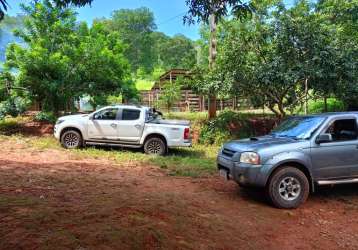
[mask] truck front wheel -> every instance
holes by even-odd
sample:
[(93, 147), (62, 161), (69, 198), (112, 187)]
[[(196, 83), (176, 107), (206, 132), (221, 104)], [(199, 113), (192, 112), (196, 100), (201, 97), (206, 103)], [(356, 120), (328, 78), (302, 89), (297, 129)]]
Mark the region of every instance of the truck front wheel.
[(164, 140), (158, 137), (152, 137), (148, 139), (147, 139), (144, 145), (144, 151), (146, 154), (155, 155), (165, 155), (167, 150), (166, 147)]
[(267, 189), (268, 196), (271, 201), (273, 205), (279, 208), (296, 208), (300, 205), (305, 202), (309, 194), (309, 183), (307, 178), (303, 172), (296, 168), (292, 167), (284, 167), (273, 174), (268, 184)]
[(82, 145), (82, 137), (80, 133), (74, 130), (68, 130), (63, 133), (61, 137), (61, 143), (63, 147), (67, 149), (71, 149), (80, 148)]

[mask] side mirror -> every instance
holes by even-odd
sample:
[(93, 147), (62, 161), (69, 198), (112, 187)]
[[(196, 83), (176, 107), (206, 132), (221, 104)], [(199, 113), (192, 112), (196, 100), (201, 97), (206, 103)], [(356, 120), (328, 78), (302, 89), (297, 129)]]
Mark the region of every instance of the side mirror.
[(317, 144), (330, 142), (334, 139), (332, 139), (332, 135), (328, 133), (323, 133), (325, 134), (321, 134), (317, 136), (316, 141)]

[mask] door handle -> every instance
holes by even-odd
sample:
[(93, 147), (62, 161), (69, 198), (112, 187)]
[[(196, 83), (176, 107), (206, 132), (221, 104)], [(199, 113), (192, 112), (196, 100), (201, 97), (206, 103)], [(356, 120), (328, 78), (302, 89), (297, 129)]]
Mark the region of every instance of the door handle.
[(140, 129), (141, 129), (142, 126), (140, 124), (136, 124), (135, 127), (135, 128)]
[(117, 124), (112, 123), (110, 126), (113, 128), (117, 128)]

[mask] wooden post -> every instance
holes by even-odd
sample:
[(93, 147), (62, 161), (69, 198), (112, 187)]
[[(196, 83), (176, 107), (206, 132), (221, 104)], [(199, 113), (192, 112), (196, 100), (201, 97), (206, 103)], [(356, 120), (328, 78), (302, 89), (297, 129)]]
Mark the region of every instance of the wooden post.
[(304, 109), (306, 116), (308, 113), (308, 78), (306, 78), (305, 81), (305, 111)]

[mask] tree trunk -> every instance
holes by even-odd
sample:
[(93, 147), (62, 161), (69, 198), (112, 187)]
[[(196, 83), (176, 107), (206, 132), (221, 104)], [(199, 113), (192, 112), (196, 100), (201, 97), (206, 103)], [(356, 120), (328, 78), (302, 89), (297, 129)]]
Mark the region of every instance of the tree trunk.
[(281, 119), (281, 116), (279, 112), (272, 106), (268, 106), (268, 107), (275, 115), (277, 117)]
[(286, 116), (286, 111), (285, 113), (284, 107), (282, 102), (280, 102), (277, 104), (279, 111), (280, 115), (280, 119)]
[(306, 78), (305, 81), (305, 111), (304, 109), (306, 116), (308, 113), (308, 78)]
[[(209, 70), (213, 70), (215, 66), (216, 57), (217, 53), (217, 37), (216, 39), (217, 33), (217, 19), (215, 14), (211, 14), (210, 17), (210, 36), (209, 57)], [(209, 106), (208, 119), (212, 119), (216, 117), (216, 94), (212, 92), (209, 96)]]

